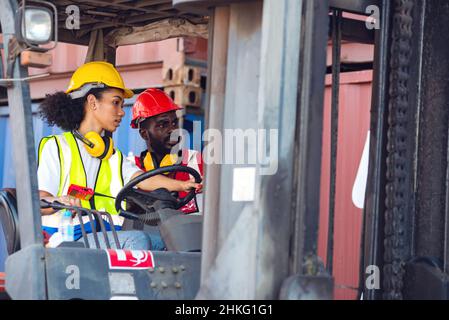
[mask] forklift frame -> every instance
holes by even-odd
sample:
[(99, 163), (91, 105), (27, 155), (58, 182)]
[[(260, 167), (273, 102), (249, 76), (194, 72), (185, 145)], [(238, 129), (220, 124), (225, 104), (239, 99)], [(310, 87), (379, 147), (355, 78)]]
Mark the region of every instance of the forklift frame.
[[(330, 33), (335, 39), (359, 39), (376, 45), (371, 115), (370, 161), (364, 213), (363, 253), (360, 268), (360, 288), (364, 299), (448, 298), (449, 240), (449, 155), (447, 122), (449, 114), (443, 106), (449, 99), (445, 94), (444, 79), (449, 78), (449, 46), (438, 44), (437, 30), (449, 19), (449, 9), (440, 0), (291, 0), (237, 1), (173, 0), (174, 8), (188, 13), (200, 24), (204, 15), (209, 15), (209, 52), (206, 121), (209, 129), (247, 128), (279, 130), (278, 172), (270, 176), (256, 175), (254, 201), (238, 202), (230, 200), (235, 165), (206, 165), (205, 214), (201, 268), (201, 284), (197, 298), (236, 298), (259, 299), (292, 298), (331, 298), (333, 289), (332, 256), (328, 260), (330, 273), (322, 270), (317, 251), (323, 120), (324, 81), (326, 70), (326, 48)], [(54, 257), (43, 249), (37, 190), (36, 163), (33, 139), (29, 85), (25, 82), (15, 82), (8, 90), (11, 124), (15, 129), (14, 142), (22, 250), (16, 256), (34, 267), (26, 276), (28, 298), (48, 298), (45, 261)], [(16, 0), (1, 0), (0, 18), (6, 59), (10, 56), (10, 40), (16, 35)], [(358, 28), (356, 32), (341, 15), (341, 11), (365, 15), (369, 5), (380, 7), (380, 29), (371, 32)], [(365, 286), (368, 266), (379, 266), (383, 281), (381, 288), (369, 289)], [(87, 33), (76, 37), (63, 30), (59, 40), (87, 44)], [(13, 78), (26, 78), (27, 70), (15, 60)], [(334, 86), (340, 71), (338, 47), (334, 47)], [(311, 283), (327, 289), (308, 296), (304, 293)], [(115, 61), (115, 48), (108, 48), (108, 61)], [(333, 109), (338, 110), (338, 90), (334, 90)], [(105, 30), (114, 27), (102, 20)], [(332, 224), (328, 248), (332, 248)], [(264, 167), (258, 164), (255, 169), (259, 174)], [(144, 9), (149, 18), (154, 10)], [(336, 17), (329, 17), (329, 10), (334, 10)], [(168, 18), (159, 12), (157, 20)], [(445, 68), (438, 68), (439, 56)], [(95, 0), (100, 8), (106, 2)], [(434, 290), (423, 290), (428, 285)]]

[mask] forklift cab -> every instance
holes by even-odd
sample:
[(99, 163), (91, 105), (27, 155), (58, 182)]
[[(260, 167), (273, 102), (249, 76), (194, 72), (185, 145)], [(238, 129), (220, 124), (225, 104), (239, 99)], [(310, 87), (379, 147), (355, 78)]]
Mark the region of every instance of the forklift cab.
[[(6, 264), (6, 289), (13, 299), (105, 299), (118, 298), (179, 299), (201, 298), (218, 299), (304, 299), (311, 298), (332, 299), (334, 290), (333, 241), (336, 173), (338, 134), (338, 84), (341, 69), (339, 44), (346, 39), (357, 39), (374, 45), (370, 124), (369, 163), (364, 204), (360, 262), (351, 270), (358, 270), (360, 282), (356, 289), (364, 299), (448, 299), (449, 249), (448, 124), (449, 32), (443, 32), (448, 24), (449, 8), (444, 1), (419, 0), (192, 0), (154, 1), (95, 1), (93, 5), (81, 4), (83, 22), (90, 26), (89, 30), (69, 30), (64, 26), (74, 22), (75, 10), (66, 22), (65, 1), (53, 1), (59, 40), (86, 45), (90, 43), (89, 53), (113, 63), (117, 46), (181, 35), (209, 36), (206, 128), (217, 130), (264, 130), (275, 136), (260, 143), (264, 150), (277, 155), (268, 167), (266, 161), (244, 166), (235, 163), (220, 165), (214, 163), (206, 165), (203, 238), (201, 252), (155, 252), (144, 260), (154, 264), (144, 270), (124, 269), (111, 262), (113, 258), (109, 251), (69, 247), (46, 249), (42, 243), (34, 150), (29, 91), (26, 68), (18, 62), (22, 53), (34, 64), (45, 63), (29, 52), (32, 47), (17, 35), (22, 31), (17, 22), (24, 12), (15, 0), (1, 0), (0, 18), (5, 54), (5, 77), (0, 83), (7, 88), (12, 123), (17, 131), (13, 134), (17, 171), (17, 198), (21, 249), (8, 257)], [(322, 169), (324, 102), (326, 70), (326, 50), (331, 36), (332, 42), (333, 141), (327, 259), (325, 268), (318, 255), (318, 242)], [(259, 141), (248, 139), (243, 145), (254, 151)], [(95, 12), (96, 4), (108, 13), (102, 16)], [(357, 19), (348, 19), (347, 13), (362, 15)], [(373, 11), (375, 22), (365, 20)], [(142, 261), (142, 254), (129, 258)]]
[[(6, 189), (0, 191), (0, 212), (2, 244), (2, 254), (0, 261), (6, 270), (6, 290), (11, 299), (194, 299), (199, 287), (200, 273), (202, 217), (184, 215), (175, 209), (180, 207), (179, 199), (160, 191), (148, 195), (134, 194), (157, 217), (153, 222), (159, 225), (168, 251), (127, 251), (111, 249), (109, 242), (113, 239), (105, 239), (107, 248), (87, 249), (87, 242), (63, 243), (55, 248), (44, 248), (40, 218), (40, 205), (37, 192), (36, 162), (31, 117), (30, 91), (27, 80), (34, 78), (27, 75), (27, 67), (47, 67), (52, 63), (47, 51), (56, 47), (58, 42), (89, 45), (87, 61), (102, 60), (115, 64), (115, 50), (120, 45), (147, 42), (182, 36), (207, 36), (207, 16), (182, 12), (172, 8), (171, 0), (162, 2), (155, 6), (151, 0), (137, 4), (122, 1), (113, 8), (108, 6), (108, 16), (98, 15), (91, 4), (68, 5), (64, 2), (2, 0), (0, 18), (1, 31), (3, 38), (4, 61), (0, 64), (0, 85), (7, 89), (11, 116), (11, 124), (16, 130), (13, 143), (15, 148), (18, 181), (16, 190)], [(147, 217), (134, 215), (121, 207), (121, 201), (116, 201), (126, 219), (139, 219), (145, 222)], [(128, 184), (120, 195), (122, 200), (130, 199), (133, 186)], [(76, 214), (94, 215), (98, 212), (83, 210)], [(111, 23), (111, 15), (122, 17)], [(193, 169), (197, 181), (200, 181), (199, 174)], [(98, 3), (99, 11), (104, 10), (105, 6)], [(159, 172), (146, 172), (148, 177)], [(174, 171), (184, 169), (173, 166)], [(98, 232), (99, 237), (107, 234)], [(195, 196), (194, 190), (189, 196)], [(86, 26), (80, 29), (79, 24)]]

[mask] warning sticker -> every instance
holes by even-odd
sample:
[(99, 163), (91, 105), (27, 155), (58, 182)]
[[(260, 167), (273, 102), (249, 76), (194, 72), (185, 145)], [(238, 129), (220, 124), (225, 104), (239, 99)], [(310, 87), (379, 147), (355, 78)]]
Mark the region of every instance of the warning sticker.
[(154, 259), (151, 251), (139, 250), (123, 250), (107, 249), (106, 252), (108, 256), (109, 268), (112, 269), (145, 269), (154, 268)]

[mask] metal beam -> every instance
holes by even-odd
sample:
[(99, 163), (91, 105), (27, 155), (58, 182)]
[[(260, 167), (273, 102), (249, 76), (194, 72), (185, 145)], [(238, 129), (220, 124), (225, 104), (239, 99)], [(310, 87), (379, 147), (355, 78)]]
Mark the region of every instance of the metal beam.
[(344, 11), (352, 12), (354, 13), (366, 15), (366, 14), (370, 14), (372, 13), (367, 13), (366, 11), (369, 6), (374, 5), (380, 8), (381, 6), (382, 1), (380, 0), (329, 0), (329, 5), (331, 8), (340, 9)]
[[(26, 82), (14, 82), (12, 87), (8, 87), (8, 100), (11, 111), (10, 115), (11, 123), (11, 127), (14, 132), (13, 138), (16, 177), (21, 243), (22, 248), (35, 244), (42, 244), (41, 220), (39, 204), (37, 176), (36, 170), (37, 166), (34, 144), (34, 139), (29, 84)], [(8, 44), (10, 39), (16, 35), (16, 22), (17, 2), (14, 0), (1, 0), (0, 20), (2, 25), (5, 56), (5, 61), (8, 61), (9, 48)], [(21, 66), (19, 56), (15, 60), (12, 77), (15, 78), (23, 78), (28, 77), (27, 68)]]
[(155, 0), (151, 1), (145, 0), (141, 0), (139, 1), (134, 1), (134, 3), (133, 5), (137, 7), (144, 7), (153, 6), (161, 4), (167, 4), (167, 3), (171, 5), (173, 1), (169, 0)]
[[(206, 129), (214, 129), (223, 132), (223, 122), (226, 85), (227, 54), (228, 50), (229, 20), (229, 7), (216, 7), (211, 17), (209, 33), (210, 31), (209, 48), (208, 52), (209, 58), (208, 82), (207, 89), (209, 98), (206, 110), (205, 120), (207, 125)], [(205, 166), (205, 183), (204, 212), (208, 214), (204, 214), (203, 240), (201, 274), (201, 282), (205, 281), (215, 259), (218, 251), (218, 240), (219, 202), (220, 200), (218, 192), (220, 185), (221, 166), (219, 164), (207, 163)]]
[[(7, 284), (9, 288), (23, 289), (27, 291), (29, 299), (42, 299), (46, 298), (45, 275), (45, 262), (41, 224), (41, 216), (39, 202), (37, 174), (36, 170), (37, 166), (35, 149), (29, 84), (25, 82), (13, 82), (12, 86), (8, 88), (8, 100), (10, 111), (10, 126), (14, 132), (12, 136), (14, 148), (14, 158), (16, 177), (17, 203), (18, 209), (21, 250), (8, 258), (6, 264)], [(6, 61), (10, 50), (8, 43), (16, 35), (17, 27), (21, 24), (16, 22), (18, 6), (16, 0), (0, 0), (0, 22), (2, 26), (5, 55)], [(32, 273), (24, 275), (20, 278), (9, 278), (9, 273), (18, 267), (11, 263), (11, 258), (24, 252), (31, 247), (40, 254), (28, 255), (25, 261), (34, 268)], [(14, 64), (12, 78), (23, 78), (28, 76), (27, 68), (20, 66), (20, 57), (16, 57)], [(31, 281), (22, 281), (27, 278)]]
[[(208, 273), (202, 275), (203, 280), (197, 298), (216, 299), (252, 299), (256, 298), (255, 285), (256, 274), (255, 263), (258, 242), (257, 240), (258, 228), (257, 214), (253, 209), (253, 194), (243, 198), (235, 189), (246, 183), (245, 190), (254, 190), (255, 179), (241, 179), (239, 169), (255, 177), (255, 164), (236, 163), (234, 156), (243, 154), (230, 144), (236, 139), (223, 132), (217, 133), (207, 141), (215, 143), (214, 152), (224, 146), (222, 156), (219, 181), (213, 182), (213, 186), (219, 183), (219, 188), (215, 190), (219, 195), (217, 222), (216, 245), (217, 249), (214, 253), (216, 257), (213, 261)], [(223, 114), (223, 127), (226, 132), (235, 133), (239, 130), (257, 132), (258, 126), (257, 114), (259, 109), (258, 96), (261, 61), (261, 31), (263, 7), (263, 1), (254, 1), (250, 3), (240, 3), (230, 5), (229, 26), (225, 91), (224, 97), (224, 110), (216, 110)], [(244, 144), (245, 152), (256, 152), (258, 143), (252, 139), (245, 139)], [(217, 147), (218, 140), (222, 141), (221, 146)], [(209, 154), (206, 149), (205, 155)]]
[(221, 6), (226, 6), (235, 3), (241, 3), (248, 2), (256, 0), (172, 0), (174, 8), (180, 11), (185, 12), (200, 14), (207, 15), (209, 9)]
[[(278, 138), (274, 141), (267, 137), (267, 148), (258, 151), (270, 156), (268, 165), (258, 162), (256, 180), (256, 196), (253, 210), (257, 213), (258, 221), (258, 228), (255, 268), (256, 277), (255, 281), (256, 299), (278, 299), (282, 283), (290, 274), (289, 261), (292, 235), (295, 229), (292, 223), (295, 212), (294, 203), (296, 199), (295, 189), (298, 176), (294, 174), (295, 158), (297, 117), (301, 109), (298, 106), (298, 88), (300, 81), (298, 76), (300, 68), (300, 58), (303, 47), (301, 35), (308, 31), (304, 27), (304, 16), (311, 13), (304, 10), (311, 1), (285, 0), (265, 0), (262, 28), (262, 40), (258, 110), (258, 127), (267, 131), (266, 136), (270, 132), (277, 132)], [(324, 43), (320, 51), (325, 52), (326, 47), (328, 26), (327, 22), (315, 31), (318, 38), (321, 34), (320, 30), (324, 31)], [(321, 74), (324, 82), (325, 67)], [(320, 1), (319, 7), (327, 1)], [(254, 271), (248, 270), (248, 277)], [(321, 95), (319, 91), (313, 94)], [(324, 58), (321, 64), (325, 65)]]
[(145, 42), (158, 41), (170, 38), (186, 36), (207, 37), (208, 35), (207, 24), (194, 24), (189, 22), (184, 19), (166, 19), (158, 22), (151, 23), (142, 27), (135, 27), (131, 29), (127, 28), (116, 29), (109, 33), (105, 37), (105, 43), (111, 46), (118, 46), (136, 44)]
[(339, 129), (338, 125), (339, 113), (340, 76), (341, 64), (342, 27), (341, 26), (342, 12), (339, 10), (333, 10), (332, 31), (332, 90), (331, 113), (331, 152), (330, 166), (329, 211), (328, 219), (327, 250), (326, 266), (329, 273), (332, 274), (333, 268), (334, 238), (335, 205), (336, 191), (337, 160), (338, 148), (338, 135)]
[(303, 17), (304, 29), (302, 33), (301, 42), (298, 99), (299, 112), (297, 124), (295, 157), (296, 161), (294, 174), (297, 178), (296, 197), (296, 213), (293, 223), (295, 228), (292, 241), (291, 274), (304, 274), (303, 266), (306, 259), (315, 257), (317, 253), (318, 227), (320, 202), (320, 189), (323, 119), (324, 91), (326, 66), (327, 30), (329, 24), (328, 5), (328, 0), (322, 0), (318, 2), (312, 1), (304, 1)]
[[(139, 11), (147, 13), (151, 13), (155, 15), (156, 16), (160, 16), (161, 12), (157, 10), (147, 9), (139, 7), (136, 7), (132, 5), (129, 5), (117, 3), (111, 3), (110, 1), (94, 0), (89, 0), (89, 3), (102, 7), (111, 7), (123, 9), (128, 10)], [(84, 2), (72, 0), (74, 3), (81, 4), (85, 4)]]
[[(374, 30), (370, 30), (366, 27), (366, 23), (364, 21), (345, 18), (341, 18), (341, 26), (342, 40), (347, 41), (359, 43), (370, 44), (374, 44), (375, 34)], [(333, 23), (334, 17), (330, 16), (330, 24), (332, 27)], [(329, 39), (332, 35), (332, 28), (329, 28)]]
[(361, 258), (360, 283), (360, 288), (363, 292), (365, 300), (373, 300), (381, 298), (381, 290), (370, 290), (365, 286), (366, 274), (365, 272), (369, 266), (377, 266), (379, 267), (383, 265), (383, 232), (385, 204), (386, 156), (386, 140), (388, 120), (387, 110), (388, 102), (389, 62), (391, 22), (388, 18), (391, 14), (390, 0), (383, 0), (383, 4), (381, 14), (381, 28), (376, 32), (375, 45), (374, 67), (372, 93), (370, 139), (370, 156), (366, 191), (365, 206), (363, 220), (363, 242)]
[[(152, 22), (150, 21), (152, 21), (156, 20), (154, 14), (140, 14), (136, 15), (132, 15), (126, 19), (126, 22), (130, 24), (133, 24), (143, 22), (147, 24)], [(167, 13), (165, 14), (163, 14), (158, 17), (158, 20), (167, 18), (174, 15)]]

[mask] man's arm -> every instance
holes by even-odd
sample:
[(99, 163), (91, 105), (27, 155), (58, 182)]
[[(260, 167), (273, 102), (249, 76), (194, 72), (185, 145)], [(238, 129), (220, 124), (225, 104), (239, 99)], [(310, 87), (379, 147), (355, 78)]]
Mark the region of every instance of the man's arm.
[[(201, 185), (192, 181), (180, 181), (169, 178), (162, 175), (159, 175), (152, 177), (141, 182), (136, 186), (140, 189), (148, 191), (152, 191), (161, 188), (165, 188), (171, 191), (188, 191), (192, 189), (197, 189), (197, 190), (201, 189)], [(132, 176), (132, 180), (133, 179), (139, 176), (144, 173), (142, 171), (138, 171)]]

